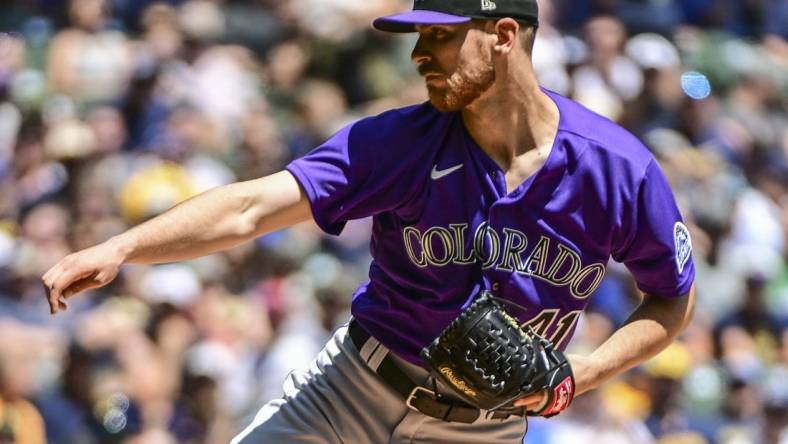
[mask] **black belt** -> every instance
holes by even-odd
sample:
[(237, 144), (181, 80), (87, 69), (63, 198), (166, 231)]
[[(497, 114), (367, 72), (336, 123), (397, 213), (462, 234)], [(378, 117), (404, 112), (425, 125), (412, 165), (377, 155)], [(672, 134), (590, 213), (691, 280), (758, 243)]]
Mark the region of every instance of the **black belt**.
[[(444, 421), (466, 423), (473, 423), (480, 417), (481, 413), (480, 409), (458, 401), (443, 399), (435, 391), (415, 383), (401, 370), (388, 353), (383, 359), (376, 370), (381, 379), (393, 389), (402, 395), (408, 407), (424, 414)], [(359, 351), (371, 336), (357, 321), (352, 320), (349, 325), (349, 334), (353, 343)], [(517, 413), (491, 412), (490, 419), (505, 419)]]

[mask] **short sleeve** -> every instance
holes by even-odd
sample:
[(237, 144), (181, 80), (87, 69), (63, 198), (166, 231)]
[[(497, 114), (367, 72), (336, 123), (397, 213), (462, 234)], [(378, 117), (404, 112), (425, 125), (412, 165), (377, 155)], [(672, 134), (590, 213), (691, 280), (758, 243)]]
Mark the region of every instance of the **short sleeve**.
[(668, 182), (658, 165), (653, 159), (647, 166), (629, 215), (625, 217), (624, 224), (625, 229), (618, 243), (613, 250), (613, 258), (626, 266), (632, 274), (639, 288), (646, 293), (664, 297), (676, 297), (686, 294), (694, 281), (695, 271), (692, 255), (692, 245), (689, 231), (684, 224)]
[(419, 177), (428, 175), (429, 162), (428, 157), (434, 154), (417, 141), (429, 141), (436, 126), (434, 121), (437, 114), (422, 106), (392, 111), (348, 125), (303, 157), (292, 161), (286, 168), (300, 184), (310, 202), (314, 220), (325, 232), (335, 235), (341, 234), (347, 220), (359, 219), (397, 208), (409, 199), (419, 187)]

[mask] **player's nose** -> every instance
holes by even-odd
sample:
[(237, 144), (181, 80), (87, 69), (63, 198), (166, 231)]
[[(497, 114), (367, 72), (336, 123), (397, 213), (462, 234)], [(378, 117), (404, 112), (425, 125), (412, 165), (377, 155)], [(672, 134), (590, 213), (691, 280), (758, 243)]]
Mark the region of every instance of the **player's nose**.
[(413, 62), (417, 65), (421, 65), (429, 61), (432, 57), (425, 47), (424, 39), (420, 36), (411, 54), (411, 58)]

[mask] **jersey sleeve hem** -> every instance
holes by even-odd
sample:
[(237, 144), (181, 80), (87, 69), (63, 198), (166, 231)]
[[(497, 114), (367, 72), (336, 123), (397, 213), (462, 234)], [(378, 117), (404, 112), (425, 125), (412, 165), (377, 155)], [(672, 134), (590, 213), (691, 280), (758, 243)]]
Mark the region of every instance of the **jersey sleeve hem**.
[(285, 167), (294, 177), (299, 184), (309, 200), (313, 219), (320, 229), (328, 234), (338, 236), (343, 230), (346, 224), (345, 222), (332, 223), (324, 218), (317, 210), (319, 197), (313, 184), (308, 175), (297, 163), (291, 163)]
[(648, 286), (637, 283), (637, 287), (642, 291), (647, 294), (669, 299), (673, 299), (681, 297), (689, 292), (695, 279), (694, 267), (684, 280), (684, 281), (677, 286), (660, 288)]

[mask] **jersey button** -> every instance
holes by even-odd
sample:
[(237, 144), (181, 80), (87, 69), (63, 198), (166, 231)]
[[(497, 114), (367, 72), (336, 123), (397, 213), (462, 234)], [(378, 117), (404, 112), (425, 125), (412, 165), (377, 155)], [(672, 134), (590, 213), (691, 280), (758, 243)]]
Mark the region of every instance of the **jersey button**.
[(496, 283), (493, 283), (492, 288), (493, 291), (498, 291), (500, 286), (498, 282), (494, 282)]

